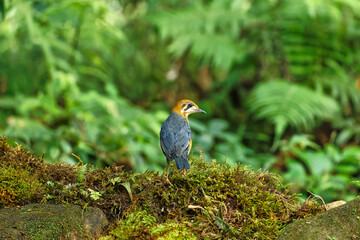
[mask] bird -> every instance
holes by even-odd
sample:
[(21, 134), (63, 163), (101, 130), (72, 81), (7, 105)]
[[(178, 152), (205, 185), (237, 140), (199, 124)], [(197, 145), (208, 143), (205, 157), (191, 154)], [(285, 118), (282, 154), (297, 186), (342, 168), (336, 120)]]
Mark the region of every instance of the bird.
[(183, 175), (185, 175), (187, 169), (190, 169), (190, 163), (189, 165), (188, 155), (190, 151), (192, 146), (191, 133), (191, 129), (189, 123), (188, 116), (193, 113), (202, 113), (206, 114), (206, 112), (198, 107), (193, 101), (184, 99), (179, 101), (178, 101), (172, 109), (172, 111), (168, 118), (163, 122), (160, 131), (160, 145), (163, 152), (167, 160), (167, 164), (166, 177), (165, 182), (170, 183), (168, 176), (169, 176), (169, 172), (170, 162), (174, 159), (177, 169), (183, 169)]

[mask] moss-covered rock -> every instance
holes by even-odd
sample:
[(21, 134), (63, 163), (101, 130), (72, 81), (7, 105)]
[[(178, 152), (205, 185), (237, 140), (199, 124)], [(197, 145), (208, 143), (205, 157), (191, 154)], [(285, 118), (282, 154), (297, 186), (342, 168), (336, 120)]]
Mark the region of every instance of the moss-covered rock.
[(86, 165), (46, 164), (43, 160), (32, 155), (19, 146), (13, 147), (8, 145), (5, 138), (0, 138), (0, 168), (13, 169), (20, 172), (24, 170), (31, 181), (38, 183), (35, 191), (30, 191), (29, 195), (16, 194), (12, 196), (11, 204), (21, 204), (27, 202), (35, 202), (68, 203), (77, 204), (83, 207), (93, 206), (102, 209), (110, 221), (110, 226), (108, 234), (104, 239), (122, 238), (127, 239), (164, 239), (172, 237), (178, 239), (205, 238), (216, 239), (224, 238), (243, 239), (275, 239), (281, 228), (295, 219), (311, 216), (323, 210), (315, 201), (308, 201), (302, 205), (295, 194), (291, 193), (289, 188), (282, 185), (280, 176), (268, 172), (260, 171), (255, 172), (245, 166), (239, 165), (232, 167), (218, 164), (214, 161), (209, 163), (200, 158), (191, 158), (191, 168), (185, 177), (173, 167), (169, 177), (172, 184), (164, 183), (165, 176), (156, 171), (148, 171), (144, 173), (130, 173), (115, 165), (105, 169), (93, 169)]
[(317, 240), (326, 239), (360, 239), (360, 197), (348, 203), (335, 208), (333, 208), (323, 213), (313, 217), (296, 221), (294, 223), (290, 224), (284, 228), (278, 238), (280, 240), (285, 240), (289, 239), (296, 240), (319, 239)]
[(35, 204), (28, 204), (23, 207), (13, 208), (8, 208), (0, 209), (0, 239), (34, 239), (38, 240), (45, 239), (94, 239), (99, 237), (108, 222), (103, 212), (99, 209), (90, 207), (83, 210), (78, 206), (71, 205)]

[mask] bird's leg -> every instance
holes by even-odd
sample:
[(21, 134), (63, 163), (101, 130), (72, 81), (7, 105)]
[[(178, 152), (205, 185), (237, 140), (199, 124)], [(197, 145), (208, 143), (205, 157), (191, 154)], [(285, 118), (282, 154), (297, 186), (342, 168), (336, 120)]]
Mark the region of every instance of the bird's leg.
[(182, 175), (185, 176), (186, 174), (186, 169), (184, 167)]
[(168, 176), (169, 174), (170, 161), (168, 159), (167, 162), (167, 166), (166, 177), (165, 182), (170, 183)]

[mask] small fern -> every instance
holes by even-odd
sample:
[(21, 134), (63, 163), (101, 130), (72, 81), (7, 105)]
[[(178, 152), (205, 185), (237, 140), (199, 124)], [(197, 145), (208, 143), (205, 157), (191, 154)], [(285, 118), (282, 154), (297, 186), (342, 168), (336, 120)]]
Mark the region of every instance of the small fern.
[(329, 120), (339, 112), (339, 106), (333, 99), (323, 94), (295, 84), (284, 81), (269, 81), (258, 84), (256, 88), (251, 93), (249, 101), (249, 110), (256, 119), (265, 119), (275, 125), (275, 136), (273, 148), (277, 147), (277, 144), (279, 140), (288, 126), (294, 127), (298, 129), (310, 130), (312, 128), (318, 123), (325, 120)]

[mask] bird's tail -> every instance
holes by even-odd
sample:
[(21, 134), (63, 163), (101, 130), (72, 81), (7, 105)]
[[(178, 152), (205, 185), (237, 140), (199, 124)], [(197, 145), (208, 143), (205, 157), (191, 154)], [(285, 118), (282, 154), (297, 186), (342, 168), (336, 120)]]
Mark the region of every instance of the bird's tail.
[(184, 154), (184, 155), (177, 157), (179, 156), (175, 156), (174, 159), (176, 164), (176, 168), (179, 169), (189, 169), (190, 167), (189, 161), (188, 160), (188, 156)]

